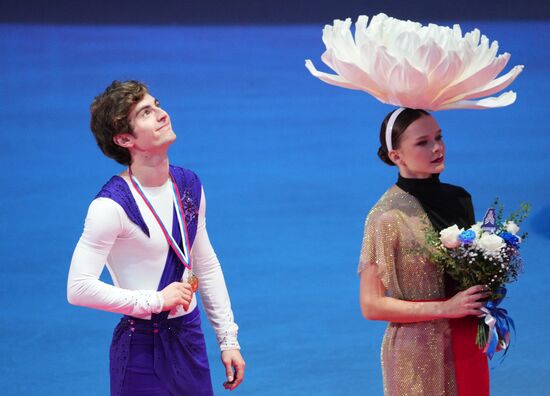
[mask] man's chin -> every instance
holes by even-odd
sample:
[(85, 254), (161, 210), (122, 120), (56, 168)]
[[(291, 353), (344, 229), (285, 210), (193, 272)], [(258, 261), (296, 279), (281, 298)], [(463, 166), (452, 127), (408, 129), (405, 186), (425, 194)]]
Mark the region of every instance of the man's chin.
[(176, 141), (177, 137), (175, 133), (173, 132), (166, 138), (165, 142), (168, 144), (171, 144)]
[(167, 137), (161, 141), (157, 143), (155, 151), (162, 152), (166, 152), (175, 141), (176, 139), (175, 133), (173, 136)]

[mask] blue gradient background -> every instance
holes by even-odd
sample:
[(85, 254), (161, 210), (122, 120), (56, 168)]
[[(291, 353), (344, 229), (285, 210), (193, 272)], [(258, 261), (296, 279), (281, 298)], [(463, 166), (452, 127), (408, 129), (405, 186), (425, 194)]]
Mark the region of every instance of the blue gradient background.
[[(379, 123), (390, 109), (363, 93), (330, 87), (311, 77), (302, 64), (307, 57), (320, 66), (322, 25), (264, 26), (81, 26), (0, 24), (0, 137), (1, 194), (0, 203), (0, 291), (4, 308), (0, 320), (0, 388), (3, 395), (108, 395), (108, 346), (118, 315), (68, 305), (66, 301), (66, 278), (72, 252), (81, 232), (88, 204), (106, 180), (122, 168), (99, 153), (89, 129), (88, 107), (93, 97), (114, 79), (139, 79), (145, 81), (171, 116), (178, 139), (170, 153), (172, 163), (191, 168), (201, 176), (208, 199), (208, 230), (225, 272), (247, 365), (246, 380), (236, 393), (243, 395), (382, 395), (379, 350), (385, 323), (363, 321), (359, 310), (356, 268), (365, 216), (379, 197), (396, 179), (396, 170), (381, 163), (376, 156)], [(550, 305), (547, 298), (550, 206), (548, 110), (550, 22), (460, 22), (465, 32), (475, 26), (513, 55), (510, 65), (525, 64), (526, 68), (511, 88), (518, 92), (518, 102), (509, 108), (486, 111), (450, 111), (436, 114), (447, 142), (447, 167), (442, 180), (464, 186), (472, 193), (479, 218), (497, 194), (510, 210), (523, 201), (530, 201), (534, 210), (523, 228), (530, 233), (523, 250), (526, 266), (520, 281), (511, 286), (505, 305), (516, 322), (517, 333), (504, 363), (492, 362), (492, 388), (495, 395), (545, 395), (550, 355), (545, 340)], [(211, 328), (204, 320), (216, 395), (222, 395), (224, 374)]]

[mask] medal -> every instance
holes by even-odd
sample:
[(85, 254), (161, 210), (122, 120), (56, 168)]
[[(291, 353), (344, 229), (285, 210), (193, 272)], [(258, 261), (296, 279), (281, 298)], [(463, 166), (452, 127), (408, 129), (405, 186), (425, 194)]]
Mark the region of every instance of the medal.
[(198, 278), (197, 278), (191, 270), (188, 270), (187, 279), (187, 283), (191, 285), (192, 291), (192, 292), (196, 292), (198, 290), (199, 282)]
[(152, 205), (141, 188), (138, 181), (133, 175), (129, 167), (129, 173), (132, 184), (138, 193), (144, 201), (157, 221), (169, 245), (179, 260), (187, 270), (187, 282), (191, 285), (193, 293), (198, 289), (199, 281), (192, 271), (192, 264), (189, 241), (183, 207), (178, 188), (171, 174), (170, 175), (172, 187), (173, 199), (182, 241), (183, 251), (179, 246), (174, 239), (172, 235), (168, 231)]

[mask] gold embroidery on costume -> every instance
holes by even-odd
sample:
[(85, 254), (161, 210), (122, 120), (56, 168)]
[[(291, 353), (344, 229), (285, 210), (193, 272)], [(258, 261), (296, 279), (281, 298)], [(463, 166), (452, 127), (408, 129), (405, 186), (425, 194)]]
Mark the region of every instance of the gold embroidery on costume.
[[(387, 291), (387, 295), (402, 300), (431, 300), (445, 297), (443, 274), (439, 268), (428, 261), (419, 248), (425, 241), (425, 228), (429, 221), (418, 200), (394, 185), (381, 198), (371, 210), (367, 218), (358, 271), (360, 272), (368, 266), (376, 266), (378, 274)], [(452, 352), (450, 326), (448, 320), (440, 319), (426, 322), (408, 323), (389, 323), (383, 340), (381, 354), (385, 396), (396, 396), (457, 395)]]

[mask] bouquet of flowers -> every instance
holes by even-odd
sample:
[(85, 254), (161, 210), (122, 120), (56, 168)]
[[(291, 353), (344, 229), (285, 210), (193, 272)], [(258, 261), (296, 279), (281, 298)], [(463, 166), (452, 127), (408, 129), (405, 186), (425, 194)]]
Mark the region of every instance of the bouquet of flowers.
[(431, 260), (442, 267), (459, 285), (462, 290), (478, 284), (487, 286), (492, 294), (483, 309), (484, 315), (479, 319), (476, 343), (491, 359), (494, 353), (507, 348), (510, 342), (510, 328), (514, 329), (514, 324), (506, 310), (498, 307), (506, 294), (505, 285), (516, 280), (521, 272), (523, 265), (519, 251), (521, 243), (527, 237), (526, 233), (519, 235), (519, 225), (527, 216), (530, 208), (529, 204), (524, 203), (504, 221), (503, 218), (503, 207), (496, 198), (494, 204), (495, 208), (490, 208), (484, 217), (483, 221), (476, 223), (467, 230), (461, 229), (454, 225), (443, 230), (438, 234), (430, 228), (426, 236)]

